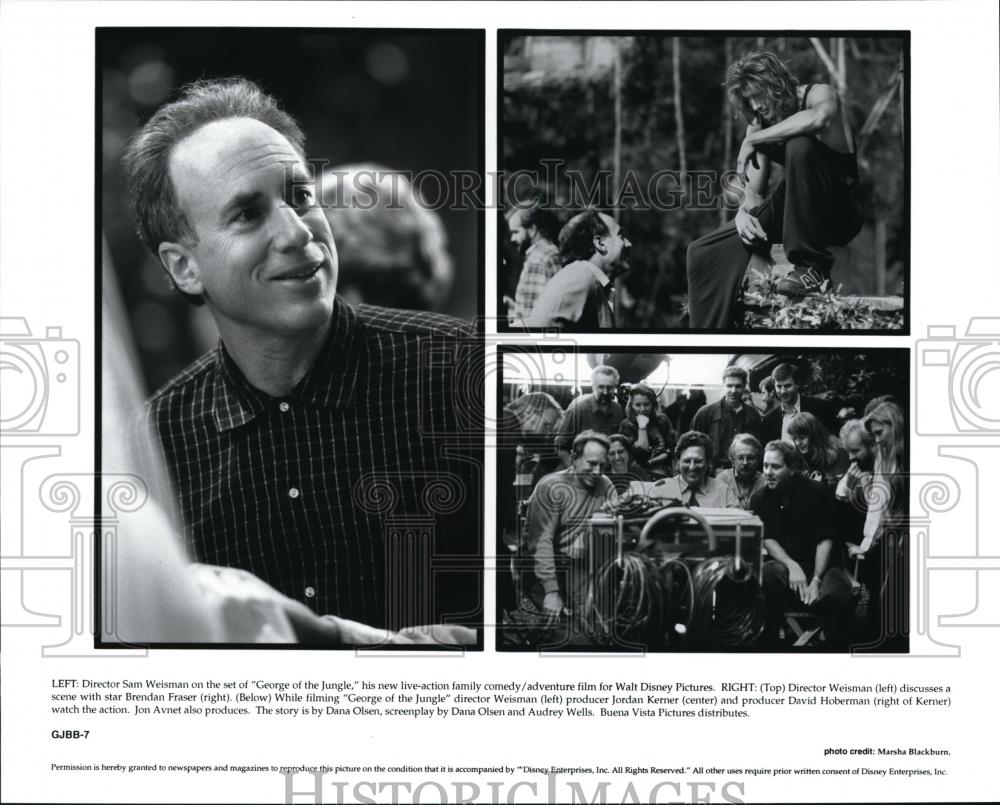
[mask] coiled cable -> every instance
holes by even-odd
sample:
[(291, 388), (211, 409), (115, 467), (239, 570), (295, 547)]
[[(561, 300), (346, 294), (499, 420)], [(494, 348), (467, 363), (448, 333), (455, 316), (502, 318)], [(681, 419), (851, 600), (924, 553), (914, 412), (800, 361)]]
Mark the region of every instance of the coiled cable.
[(738, 566), (735, 557), (727, 556), (703, 560), (692, 573), (693, 597), (693, 609), (691, 621), (692, 635), (700, 648), (744, 648), (753, 645), (763, 633), (766, 615), (764, 596), (750, 565), (743, 561)]

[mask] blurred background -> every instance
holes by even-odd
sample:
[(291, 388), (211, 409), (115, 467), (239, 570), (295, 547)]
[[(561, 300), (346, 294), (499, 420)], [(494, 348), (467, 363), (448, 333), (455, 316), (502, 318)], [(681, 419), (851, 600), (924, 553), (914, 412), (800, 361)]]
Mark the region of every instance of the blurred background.
[[(546, 182), (542, 160), (562, 160), (564, 171), (578, 171), (587, 188), (601, 169), (610, 172), (610, 192), (600, 193), (593, 203), (617, 216), (631, 241), (630, 270), (618, 284), (621, 326), (663, 328), (679, 326), (686, 293), (685, 261), (687, 244), (732, 219), (736, 208), (719, 204), (719, 182), (708, 188), (715, 206), (695, 208), (688, 196), (677, 210), (639, 209), (635, 194), (616, 205), (615, 198), (629, 172), (638, 180), (634, 187), (645, 189), (654, 173), (668, 169), (679, 173), (732, 170), (747, 125), (730, 111), (722, 86), (727, 66), (748, 50), (765, 49), (777, 54), (801, 83), (829, 83), (838, 89), (846, 113), (841, 123), (855, 139), (867, 204), (865, 228), (837, 258), (832, 279), (847, 295), (882, 296), (902, 293), (909, 234), (904, 205), (904, 42), (902, 37), (853, 37), (549, 36), (510, 36), (503, 41), (502, 169), (508, 177), (522, 169), (542, 176), (539, 191), (550, 203), (560, 205), (563, 223), (573, 213), (569, 181)], [(520, 255), (508, 244), (501, 253), (499, 294), (513, 296), (521, 266)], [(660, 184), (661, 199), (686, 186), (694, 194), (693, 176), (690, 184)], [(782, 176), (780, 166), (774, 166), (771, 186)]]
[[(98, 30), (102, 112), (102, 229), (135, 340), (147, 394), (155, 390), (218, 341), (206, 309), (189, 306), (172, 288), (158, 261), (141, 244), (126, 204), (120, 161), (127, 140), (180, 86), (195, 79), (240, 75), (257, 82), (296, 118), (305, 133), (308, 158), (328, 161), (328, 167), (383, 168), (415, 175), (423, 171), (482, 173), (484, 33), (458, 30), (432, 32), (235, 30), (137, 29)], [(426, 187), (424, 203), (407, 203), (409, 210), (387, 220), (382, 202), (365, 221), (357, 215), (330, 221), (341, 253), (340, 293), (350, 301), (432, 310), (471, 320), (478, 313), (480, 249), (478, 209), (452, 209), (437, 202), (438, 186), (432, 180), (415, 188)]]

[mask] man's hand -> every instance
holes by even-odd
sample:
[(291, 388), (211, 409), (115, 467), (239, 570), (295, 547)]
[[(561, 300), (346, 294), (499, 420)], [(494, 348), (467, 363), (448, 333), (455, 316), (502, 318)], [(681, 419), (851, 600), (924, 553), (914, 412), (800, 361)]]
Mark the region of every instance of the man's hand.
[(543, 609), (548, 618), (550, 624), (556, 622), (561, 615), (564, 607), (562, 599), (558, 591), (546, 593), (543, 602)]
[(763, 228), (757, 219), (744, 209), (742, 207), (737, 213), (734, 221), (738, 233), (742, 241), (748, 245), (752, 245), (758, 241), (767, 242), (767, 235)]
[(810, 605), (818, 601), (820, 593), (820, 585), (821, 583), (819, 579), (813, 578), (810, 582), (802, 596), (803, 604)]
[(799, 564), (791, 559), (788, 565), (789, 579), (789, 585), (792, 591), (804, 602), (807, 592), (808, 584), (806, 576), (803, 570)]
[(860, 483), (865, 474), (860, 468), (857, 462), (852, 462), (845, 474), (844, 478), (845, 484), (849, 490), (853, 490), (856, 485)]

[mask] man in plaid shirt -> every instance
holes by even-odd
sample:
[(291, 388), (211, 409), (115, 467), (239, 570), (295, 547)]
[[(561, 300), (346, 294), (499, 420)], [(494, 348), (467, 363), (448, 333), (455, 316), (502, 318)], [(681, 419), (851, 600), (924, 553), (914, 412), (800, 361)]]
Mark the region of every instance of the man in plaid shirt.
[(481, 438), (482, 390), (474, 385), (482, 349), (469, 324), (439, 315), (349, 305), (337, 297), (338, 254), (324, 211), (317, 203), (299, 126), (254, 84), (241, 78), (196, 82), (155, 113), (130, 143), (124, 160), (131, 201), (141, 234), (185, 299), (206, 306), (219, 328), (221, 343), (153, 395), (146, 405), (146, 424), (159, 438), (174, 485), (187, 544), (197, 561), (245, 569), (313, 610), (391, 629), (445, 621), (473, 626), (479, 621)]
[(524, 262), (515, 293), (515, 302), (509, 322), (512, 326), (523, 326), (525, 320), (530, 316), (536, 301), (548, 281), (562, 268), (557, 247), (554, 243), (561, 225), (555, 214), (537, 205), (526, 209), (515, 209), (508, 221), (512, 242), (518, 246), (524, 258)]

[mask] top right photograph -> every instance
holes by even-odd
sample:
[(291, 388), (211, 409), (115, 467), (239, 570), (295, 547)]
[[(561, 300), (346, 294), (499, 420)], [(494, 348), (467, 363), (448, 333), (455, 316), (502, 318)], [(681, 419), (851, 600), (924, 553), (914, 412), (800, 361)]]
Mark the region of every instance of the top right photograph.
[(498, 264), (498, 317), (510, 329), (606, 333), (683, 332), (909, 333), (909, 32), (635, 32), (499, 31), (501, 59), (498, 162), (503, 173)]

